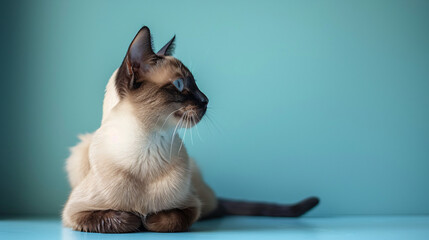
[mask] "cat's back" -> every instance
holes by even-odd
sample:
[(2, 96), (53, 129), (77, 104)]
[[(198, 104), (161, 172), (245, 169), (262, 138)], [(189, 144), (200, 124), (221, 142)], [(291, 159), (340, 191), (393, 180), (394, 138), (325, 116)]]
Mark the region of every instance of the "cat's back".
[(76, 187), (85, 177), (88, 173), (90, 169), (89, 154), (89, 147), (92, 141), (94, 133), (83, 134), (78, 136), (80, 140), (78, 144), (70, 149), (70, 155), (66, 162), (66, 169), (68, 176), (69, 182), (72, 188)]
[[(94, 133), (86, 133), (78, 136), (81, 141), (75, 146), (70, 148), (70, 155), (66, 162), (66, 169), (68, 176), (69, 182), (72, 188), (76, 187), (87, 175), (90, 169), (89, 153), (89, 149), (93, 139)], [(109, 114), (113, 108), (119, 101), (119, 97), (116, 91), (115, 86), (115, 81), (117, 74), (117, 68), (110, 78), (106, 87), (105, 97), (103, 103), (103, 115), (102, 122), (104, 122)]]

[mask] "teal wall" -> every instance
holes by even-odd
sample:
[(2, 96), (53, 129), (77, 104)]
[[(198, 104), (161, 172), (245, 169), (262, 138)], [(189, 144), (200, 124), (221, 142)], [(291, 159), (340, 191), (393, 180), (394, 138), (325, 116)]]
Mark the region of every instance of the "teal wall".
[(368, 0), (364, 1), (298, 1), (291, 1), (103, 1), (36, 1), (3, 3), (1, 18), (2, 29), (1, 150), (0, 181), (1, 185), (0, 214), (58, 214), (70, 191), (63, 166), (69, 147), (77, 142), (76, 134), (94, 131), (100, 124), (104, 88), (110, 75), (120, 63), (132, 38), (142, 25), (150, 26), (157, 50), (176, 33), (177, 37), (176, 56), (192, 70), (200, 87), (210, 98), (209, 117), (198, 126), (202, 141), (193, 131), (193, 145), (190, 138), (186, 139), (189, 151), (198, 161), (207, 180), (220, 196), (254, 200), (292, 202), (310, 195), (318, 195), (323, 203), (310, 215), (315, 216), (378, 214), (429, 214), (429, 1)]

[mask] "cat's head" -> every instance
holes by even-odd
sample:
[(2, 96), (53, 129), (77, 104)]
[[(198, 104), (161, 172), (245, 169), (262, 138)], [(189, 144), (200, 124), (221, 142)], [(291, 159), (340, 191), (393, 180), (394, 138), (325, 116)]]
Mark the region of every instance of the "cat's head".
[(192, 74), (186, 66), (180, 61), (172, 56), (174, 47), (175, 36), (163, 47), (156, 53), (153, 51), (150, 30), (146, 27), (142, 27), (130, 45), (124, 60), (118, 71), (115, 85), (120, 99), (125, 99), (132, 104), (136, 114), (139, 118), (147, 124), (156, 127), (167, 128), (176, 126), (183, 127), (191, 127), (199, 122), (206, 112), (208, 102), (208, 98), (199, 89)]

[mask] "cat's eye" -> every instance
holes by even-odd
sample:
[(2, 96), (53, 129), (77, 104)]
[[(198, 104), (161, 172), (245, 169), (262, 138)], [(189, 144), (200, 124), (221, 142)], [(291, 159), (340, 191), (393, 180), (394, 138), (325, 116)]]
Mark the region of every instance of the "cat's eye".
[(179, 78), (180, 79), (175, 79), (177, 80), (173, 81), (173, 85), (180, 91), (183, 91), (184, 85), (183, 79)]

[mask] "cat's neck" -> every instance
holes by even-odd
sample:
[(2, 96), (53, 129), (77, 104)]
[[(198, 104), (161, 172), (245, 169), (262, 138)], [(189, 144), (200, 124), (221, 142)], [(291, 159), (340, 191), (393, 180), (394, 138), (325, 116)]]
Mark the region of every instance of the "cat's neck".
[(149, 124), (146, 124), (136, 117), (133, 108), (132, 104), (125, 101), (120, 101), (109, 113), (105, 118), (95, 137), (95, 141), (97, 148), (93, 151), (97, 154), (95, 165), (100, 166), (101, 164), (116, 165), (139, 176), (143, 176), (156, 175), (170, 164), (176, 161), (183, 161), (188, 159), (187, 153), (180, 138), (177, 133), (177, 129), (171, 128), (160, 130)]

